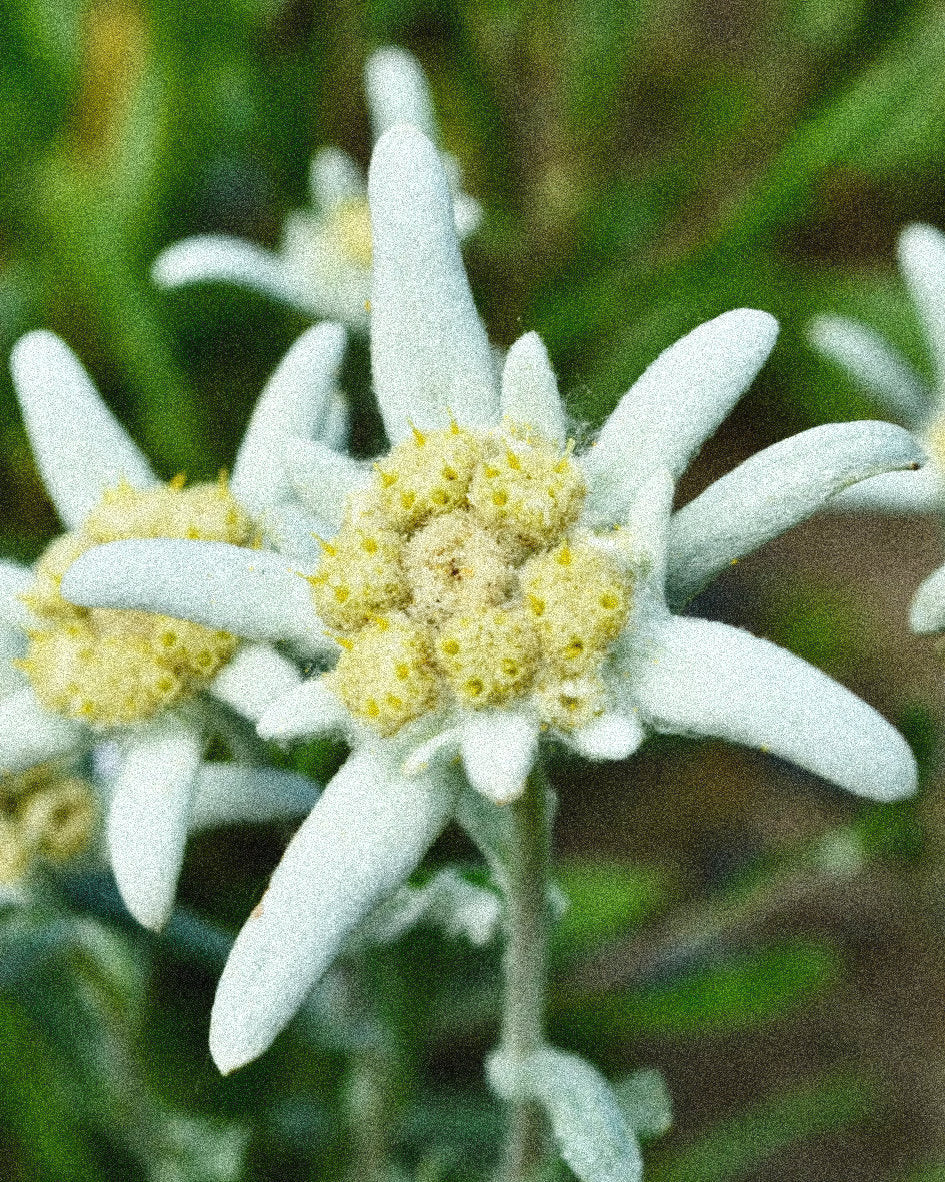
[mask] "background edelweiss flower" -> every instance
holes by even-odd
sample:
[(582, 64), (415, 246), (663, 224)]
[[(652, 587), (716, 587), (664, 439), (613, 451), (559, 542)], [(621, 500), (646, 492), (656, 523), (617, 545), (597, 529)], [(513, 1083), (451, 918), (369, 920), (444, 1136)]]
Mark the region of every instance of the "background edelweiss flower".
[[(299, 684), (298, 670), (272, 647), (264, 630), (244, 629), (247, 641), (224, 644), (205, 678), (183, 685), (153, 645), (191, 643), (191, 651), (205, 652), (199, 632), (181, 639), (173, 619), (156, 635), (146, 618), (108, 616), (97, 633), (89, 613), (74, 615), (59, 596), (56, 551), (64, 545), (69, 555), (91, 519), (119, 518), (124, 536), (135, 536), (139, 516), (146, 527), (155, 527), (153, 501), (175, 529), (182, 525), (200, 535), (202, 505), (200, 486), (179, 523), (172, 519), (180, 486), (161, 487), (149, 464), (111, 414), (71, 350), (49, 332), (33, 332), (16, 343), (11, 359), (13, 379), (38, 467), (68, 533), (50, 546), (33, 571), (7, 561), (0, 565), (0, 770), (5, 776), (87, 750), (104, 737), (114, 740), (120, 753), (114, 773), (107, 828), (110, 857), (121, 894), (133, 915), (148, 927), (161, 927), (171, 908), (188, 829), (194, 814), (259, 809), (260, 786), (243, 767), (227, 772), (202, 760), (211, 721), (192, 694), (203, 684), (211, 696), (255, 722), (269, 702)], [(341, 329), (321, 325), (303, 335), (284, 358), (261, 396), (241, 445), (229, 487), (206, 494), (207, 514), (254, 521), (292, 549), (293, 526), (290, 502), (282, 503), (275, 450), (281, 438), (273, 425), (293, 421), (301, 431), (317, 433), (328, 420), (344, 338)], [(319, 631), (295, 639), (315, 655), (326, 647)], [(72, 661), (85, 671), (73, 685), (68, 677)], [(256, 560), (262, 566), (275, 556), (257, 549)], [(287, 779), (281, 787), (297, 799), (297, 785)], [(140, 684), (144, 676), (156, 678), (158, 689)], [(161, 708), (164, 677), (167, 681), (166, 708)], [(265, 772), (265, 785), (280, 784)]]
[[(669, 613), (729, 563), (823, 506), (838, 490), (865, 476), (915, 464), (922, 453), (908, 432), (883, 422), (819, 427), (756, 455), (672, 517), (673, 482), (751, 382), (775, 342), (777, 323), (765, 313), (739, 309), (702, 325), (662, 354), (625, 395), (588, 453), (555, 455), (580, 476), (573, 536), (622, 573), (629, 607), (601, 660), (602, 702), (585, 725), (552, 732), (588, 757), (621, 759), (634, 752), (648, 731), (714, 736), (762, 748), (864, 796), (887, 801), (915, 790), (915, 761), (901, 736), (866, 704), (794, 655), (738, 629)], [(296, 1009), (358, 921), (410, 872), (451, 815), (464, 778), (452, 758), (458, 750), (468, 782), (493, 800), (510, 801), (520, 792), (535, 757), (542, 720), (529, 693), (511, 694), (500, 708), (478, 710), (453, 699), (386, 736), (349, 713), (321, 678), (313, 678), (274, 705), (261, 722), (262, 734), (284, 738), (338, 727), (354, 749), (286, 850), (263, 899), (241, 932), (220, 981), (211, 1024), (211, 1050), (221, 1070), (231, 1070), (262, 1052)], [(392, 444), (422, 450), (432, 440), (509, 447), (508, 469), (524, 468), (565, 438), (565, 415), (541, 340), (529, 333), (511, 348), (499, 379), (492, 350), (473, 303), (456, 240), (448, 183), (432, 143), (414, 128), (397, 127), (380, 139), (371, 164), (370, 192), (375, 241), (371, 328), (373, 381)], [(317, 577), (318, 568), (274, 560), (261, 571), (251, 551), (223, 544), (162, 540), (114, 543), (83, 555), (64, 576), (64, 592), (77, 603), (166, 610), (212, 627), (265, 628), (290, 640), (311, 619), (315, 608), (299, 599), (300, 574)], [(328, 537), (371, 487), (392, 478), (397, 449), (373, 472), (318, 444), (291, 447), (289, 468)], [(451, 460), (439, 473), (452, 481), (460, 472)], [(416, 504), (412, 488), (402, 505), (410, 515)], [(424, 485), (434, 506), (442, 488)]]
[[(237, 238), (216, 234), (193, 236), (170, 246), (153, 262), (152, 277), (157, 286), (171, 288), (196, 282), (221, 281), (247, 286), (314, 317), (333, 319), (360, 329), (367, 328), (371, 273), (372, 243), (365, 177), (361, 168), (345, 151), (328, 147), (315, 154), (310, 167), (311, 207), (289, 214), (278, 251), (271, 251)], [(396, 123), (410, 123), (436, 139), (437, 125), (427, 83), (417, 60), (400, 48), (389, 47), (376, 51), (366, 62), (364, 80), (375, 140)], [(462, 191), (458, 162), (448, 154), (443, 158), (450, 177), (456, 229), (461, 240), (474, 232), (482, 215), (478, 203)]]
[[(842, 493), (836, 500), (837, 507), (892, 513), (934, 513), (945, 518), (945, 235), (931, 225), (912, 224), (901, 232), (898, 248), (900, 266), (927, 337), (935, 381), (931, 387), (892, 344), (868, 326), (840, 316), (820, 316), (810, 324), (807, 336), (816, 349), (839, 364), (856, 383), (886, 406), (893, 417), (913, 431), (923, 448), (926, 463), (918, 470), (880, 474)], [(909, 612), (913, 630), (924, 633), (945, 629), (945, 565), (920, 584)]]

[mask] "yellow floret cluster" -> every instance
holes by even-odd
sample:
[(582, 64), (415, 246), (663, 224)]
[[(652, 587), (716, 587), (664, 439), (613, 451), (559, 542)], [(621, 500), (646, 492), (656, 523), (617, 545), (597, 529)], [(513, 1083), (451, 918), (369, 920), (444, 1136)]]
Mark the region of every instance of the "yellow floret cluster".
[(232, 655), (237, 642), (230, 634), (166, 616), (134, 610), (77, 608), (63, 599), (59, 589), (63, 574), (80, 555), (95, 545), (117, 540), (158, 537), (211, 540), (243, 545), (253, 542), (252, 523), (233, 498), (225, 481), (185, 487), (181, 479), (140, 492), (124, 482), (107, 492), (80, 528), (59, 538), (49, 546), (37, 564), (34, 584), (24, 598), (35, 620), (26, 656), (19, 662), (44, 707), (102, 729), (147, 719), (163, 708), (204, 688)]
[(11, 885), (20, 881), (37, 859), (52, 862), (63, 862), (80, 854), (88, 845), (98, 822), (98, 808), (94, 791), (85, 780), (65, 773), (54, 765), (40, 765), (24, 773), (0, 777), (0, 884)]
[(610, 648), (628, 619), (632, 590), (626, 574), (577, 525), (586, 492), (583, 477), (568, 448), (562, 451), (528, 430), (509, 425), (493, 432), (474, 432), (454, 425), (442, 431), (414, 433), (376, 465), (372, 484), (351, 498), (337, 536), (323, 543), (323, 560), (310, 581), (316, 609), (343, 649), (326, 682), (354, 715), (387, 737), (433, 710), (454, 704), (475, 708), (496, 707), (529, 694), (545, 723), (566, 731), (585, 725), (605, 706), (601, 671)]

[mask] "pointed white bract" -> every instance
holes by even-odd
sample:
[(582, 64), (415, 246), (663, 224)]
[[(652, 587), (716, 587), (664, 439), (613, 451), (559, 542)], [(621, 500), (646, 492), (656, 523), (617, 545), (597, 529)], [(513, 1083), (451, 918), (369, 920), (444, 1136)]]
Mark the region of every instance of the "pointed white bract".
[(156, 483), (150, 465), (106, 407), (81, 364), (70, 349), (54, 334), (40, 330), (21, 337), (12, 350), (10, 361), (13, 380), (29, 439), (42, 479), (63, 522), (70, 528), (80, 525), (105, 492), (123, 480), (137, 488), (146, 488)]
[(45, 710), (40, 704), (31, 688), (21, 686), (0, 700), (0, 774), (16, 773), (33, 766), (72, 752), (81, 745), (83, 727), (78, 723)]
[(855, 383), (875, 395), (894, 416), (911, 429), (920, 429), (924, 425), (933, 401), (932, 392), (918, 376), (900, 352), (869, 327), (843, 317), (825, 315), (814, 318), (808, 329), (808, 338), (814, 348), (840, 365)]
[(130, 739), (113, 792), (107, 823), (109, 855), (119, 891), (131, 914), (146, 927), (158, 931), (170, 916), (183, 857), (202, 752), (201, 736), (173, 720), (163, 720), (144, 728)]
[(531, 332), (519, 338), (512, 346), (507, 355), (501, 378), (501, 410), (504, 417), (514, 423), (526, 424), (536, 429), (549, 441), (564, 444), (567, 433), (566, 413), (558, 391), (558, 384), (544, 345), (537, 333)]
[[(364, 173), (353, 159), (338, 148), (324, 148), (315, 153), (310, 166), (311, 206), (288, 214), (277, 252), (218, 233), (195, 236), (169, 246), (153, 263), (152, 278), (159, 287), (170, 288), (205, 282), (234, 283), (284, 303), (311, 317), (338, 320), (362, 332), (368, 327), (371, 284), (371, 235)], [(365, 86), (375, 139), (396, 124), (409, 123), (435, 139), (436, 121), (427, 84), (419, 63), (401, 48), (387, 47), (374, 52), (365, 65)], [(463, 192), (459, 168), (451, 156), (444, 158), (455, 200), (455, 228), (461, 239), (467, 237), (478, 225), (481, 213), (478, 203)]]
[(326, 732), (346, 729), (349, 717), (337, 697), (328, 690), (320, 679), (308, 679), (269, 706), (259, 719), (258, 732), (263, 739), (281, 742), (287, 742), (297, 738), (310, 737)]
[(910, 625), (914, 631), (925, 634), (945, 630), (945, 566), (942, 566), (925, 579), (917, 591), (910, 608)]
[(919, 313), (925, 325), (940, 390), (945, 384), (945, 235), (930, 225), (914, 224), (907, 227), (900, 236), (898, 247), (900, 265)]
[(462, 425), (483, 426), (494, 422), (497, 409), (497, 383), (492, 350), (472, 298), (455, 233), (451, 198), (437, 151), (426, 137), (410, 126), (400, 125), (387, 132), (376, 145), (369, 173), (369, 194), (374, 241), (371, 327), (371, 351), (374, 386), (388, 436), (394, 443), (406, 436), (412, 424), (422, 429), (446, 427), (452, 417)]
[(780, 647), (723, 624), (677, 617), (668, 622), (650, 659), (640, 663), (632, 693), (642, 715), (655, 730), (684, 735), (717, 737), (772, 753), (854, 793), (878, 801), (898, 800), (915, 792), (916, 764), (909, 748), (898, 732), (869, 706), (816, 669)]
[(241, 646), (209, 686), (214, 697), (230, 706), (236, 713), (253, 722), (258, 722), (270, 705), (281, 700), (300, 686), (302, 679), (295, 664), (278, 653), (271, 645), (260, 643), (248, 643)]
[[(868, 392), (882, 399), (915, 432), (926, 453), (927, 466), (914, 473), (895, 472), (876, 476), (839, 494), (833, 504), (838, 508), (893, 513), (933, 513), (945, 518), (945, 235), (930, 225), (914, 224), (905, 228), (899, 238), (899, 261), (917, 311), (923, 323), (937, 381), (932, 391), (903, 358), (870, 328), (840, 318), (820, 317), (810, 329), (811, 344), (842, 366)], [(920, 632), (935, 631), (945, 626), (945, 619), (936, 625), (932, 602), (938, 571), (919, 589), (912, 607), (912, 626)]]
[(461, 751), (464, 769), (471, 785), (497, 804), (504, 805), (518, 798), (524, 790), (526, 779), (534, 763), (538, 737), (538, 722), (536, 718), (507, 711), (475, 713), (464, 723), (461, 734)]
[(827, 506), (836, 493), (869, 477), (888, 472), (892, 462), (901, 470), (917, 469), (926, 458), (923, 449), (909, 432), (892, 424), (872, 421), (818, 426), (766, 448), (720, 479), (673, 517), (669, 557), (671, 602), (685, 603), (731, 564)]
[(406, 878), (438, 834), (451, 810), (451, 793), (445, 782), (422, 776), (409, 780), (395, 778), (367, 751), (352, 755), (328, 785), (286, 850), (261, 901), (238, 936), (219, 983), (211, 1017), (210, 1049), (217, 1066), (226, 1074), (261, 1054), (288, 1022), (358, 922)]
[(666, 467), (677, 478), (704, 442), (711, 436), (753, 380), (774, 346), (778, 330), (777, 321), (767, 313), (741, 308), (724, 314), (698, 327), (663, 352), (628, 391), (604, 425), (595, 447), (586, 455), (585, 464), (589, 482), (587, 516), (603, 525), (621, 520), (636, 490), (656, 467)]
[(333, 533), (341, 523), (344, 507), (349, 497), (366, 483), (367, 475), (360, 465), (321, 442), (305, 439), (291, 438), (286, 441), (284, 462), (287, 473), (296, 494), (318, 521), (330, 524)]
[(238, 547), (227, 543), (165, 538), (111, 542), (87, 551), (70, 567), (62, 581), (62, 594), (78, 606), (103, 605), (168, 614), (253, 640), (289, 640), (310, 655), (335, 651), (313, 609), (304, 574), (291, 561), (271, 552)]
[(299, 337), (285, 355), (258, 400), (234, 462), (230, 488), (241, 504), (253, 514), (261, 515), (288, 490), (283, 457), (285, 436), (293, 434), (312, 439), (319, 437), (326, 425), (336, 386), (345, 345), (345, 331), (340, 325), (325, 323), (313, 327)]
[(295, 305), (303, 298), (278, 253), (244, 240), (221, 234), (208, 234), (189, 237), (171, 245), (156, 258), (151, 269), (151, 278), (157, 287), (170, 288), (206, 282), (232, 283), (255, 291), (281, 302)]
[(227, 762), (204, 762), (199, 769), (190, 821), (191, 832), (222, 826), (244, 823), (261, 824), (294, 819), (309, 812), (318, 798), (318, 789), (312, 781), (299, 774), (268, 767), (239, 765)]
[(408, 53), (398, 47), (385, 47), (375, 52), (367, 61), (364, 72), (365, 90), (370, 111), (373, 133), (376, 140), (392, 127), (401, 123), (411, 124), (433, 140), (436, 135), (436, 121), (426, 79), (417, 61)]

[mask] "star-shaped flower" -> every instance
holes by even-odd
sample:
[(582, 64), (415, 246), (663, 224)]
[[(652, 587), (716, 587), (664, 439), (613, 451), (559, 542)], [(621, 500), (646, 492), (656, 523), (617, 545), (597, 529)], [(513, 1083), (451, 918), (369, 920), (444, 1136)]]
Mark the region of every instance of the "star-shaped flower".
[(357, 923), (408, 875), (453, 812), (464, 780), (499, 805), (521, 793), (542, 736), (562, 741), (592, 759), (625, 759), (650, 731), (721, 737), (769, 751), (856, 793), (882, 801), (908, 795), (915, 787), (915, 762), (901, 736), (863, 701), (785, 650), (727, 625), (672, 615), (667, 602), (681, 603), (728, 564), (821, 507), (836, 491), (867, 475), (916, 464), (921, 452), (908, 432), (885, 423), (854, 423), (817, 428), (760, 453), (672, 516), (673, 481), (750, 383), (774, 344), (777, 323), (764, 312), (732, 311), (698, 328), (662, 354), (625, 395), (590, 449), (580, 455), (568, 440), (566, 417), (544, 347), (532, 332), (511, 346), (501, 373), (472, 299), (456, 241), (448, 182), (434, 146), (419, 131), (402, 125), (381, 137), (371, 163), (370, 194), (375, 243), (371, 330), (373, 380), (392, 450), (372, 466), (357, 463), (317, 442), (292, 441), (287, 467), (325, 543), (319, 563), (273, 562), (260, 569), (251, 550), (225, 544), (179, 540), (117, 542), (82, 556), (64, 577), (64, 592), (77, 603), (172, 612), (210, 627), (238, 631), (256, 617), (289, 640), (316, 615), (341, 649), (334, 667), (293, 689), (261, 717), (260, 732), (277, 740), (338, 730), (353, 750), (291, 842), (260, 904), (242, 930), (222, 976), (211, 1021), (211, 1051), (225, 1071), (260, 1055), (296, 1009)]
[[(945, 235), (930, 225), (912, 224), (901, 233), (898, 245), (899, 262), (912, 299), (926, 332), (935, 380), (930, 387), (898, 350), (871, 327), (840, 316), (820, 316), (811, 323), (808, 336), (816, 349), (839, 364), (855, 382), (887, 407), (892, 417), (913, 431), (924, 451), (924, 464), (919, 470), (891, 472), (873, 477), (842, 493), (836, 500), (836, 507), (897, 514), (933, 513), (945, 518)], [(910, 622), (915, 631), (924, 633), (945, 630), (945, 565), (922, 582), (911, 605)]]
[[(277, 252), (234, 237), (216, 234), (195, 236), (171, 245), (156, 259), (151, 273), (156, 285), (168, 288), (204, 281), (232, 282), (258, 291), (314, 317), (332, 319), (362, 330), (367, 328), (371, 278), (372, 238), (365, 179), (360, 167), (344, 150), (326, 147), (314, 156), (310, 170), (311, 207), (289, 214)], [(437, 125), (427, 83), (418, 62), (401, 48), (389, 47), (376, 51), (366, 62), (364, 79), (375, 140), (396, 123), (410, 123), (436, 139)], [(480, 221), (480, 205), (462, 191), (458, 162), (451, 156), (444, 156), (453, 195), (456, 230), (462, 240), (474, 231)]]
[[(287, 354), (261, 396), (235, 462), (232, 481), (185, 487), (180, 479), (161, 485), (142, 454), (111, 414), (71, 350), (48, 331), (30, 333), (16, 344), (11, 359), (13, 379), (39, 470), (68, 532), (51, 543), (32, 570), (7, 561), (0, 564), (0, 775), (12, 776), (56, 759), (76, 756), (107, 740), (120, 750), (108, 818), (108, 843), (115, 876), (128, 909), (146, 926), (161, 927), (170, 910), (193, 809), (239, 813), (239, 802), (259, 797), (259, 785), (244, 769), (222, 772), (202, 759), (221, 702), (255, 722), (269, 703), (300, 684), (296, 667), (274, 649), (272, 631), (254, 617), (236, 635), (145, 612), (77, 609), (61, 597), (61, 573), (82, 551), (109, 539), (145, 537), (213, 538), (231, 543), (257, 544), (261, 534), (276, 536), (291, 551), (299, 533), (275, 451), (287, 420), (305, 434), (317, 434), (330, 416), (344, 331), (324, 324), (305, 333)], [(329, 648), (317, 624), (293, 641), (316, 657)], [(259, 548), (253, 551), (258, 566), (285, 560)], [(311, 535), (305, 530), (296, 546), (311, 555)]]

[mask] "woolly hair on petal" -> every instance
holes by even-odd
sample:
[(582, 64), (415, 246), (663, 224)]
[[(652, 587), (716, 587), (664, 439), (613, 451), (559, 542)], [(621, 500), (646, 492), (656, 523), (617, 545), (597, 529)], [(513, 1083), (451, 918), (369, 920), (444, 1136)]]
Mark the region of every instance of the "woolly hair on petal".
[(452, 807), (453, 793), (445, 781), (424, 775), (411, 779), (392, 778), (367, 750), (355, 752), (328, 785), (287, 848), (260, 903), (241, 930), (221, 976), (211, 1016), (210, 1049), (216, 1065), (225, 1074), (263, 1054), (341, 949), (343, 942), (360, 920), (406, 879), (445, 824)]
[(114, 788), (106, 827), (110, 859), (120, 894), (132, 915), (144, 926), (158, 931), (170, 917), (189, 827), (202, 750), (201, 737), (170, 716), (143, 728), (130, 739)]
[(658, 649), (635, 670), (632, 694), (643, 718), (658, 731), (693, 736), (715, 737), (767, 751), (858, 795), (879, 801), (899, 800), (915, 792), (917, 772), (914, 757), (902, 736), (870, 706), (820, 671), (782, 648), (734, 627), (693, 618), (672, 617), (663, 628)]
[(231, 489), (242, 506), (252, 513), (260, 514), (289, 490), (283, 460), (284, 439), (288, 435), (318, 436), (325, 422), (335, 390), (345, 347), (346, 331), (339, 324), (321, 323), (304, 332), (285, 354), (260, 396), (244, 436), (233, 467)]
[(926, 328), (939, 382), (945, 381), (945, 235), (930, 225), (918, 223), (905, 227), (900, 236), (898, 246), (899, 261), (914, 300)]
[(910, 428), (917, 429), (923, 425), (932, 408), (932, 392), (918, 376), (904, 357), (874, 330), (845, 317), (823, 315), (815, 318), (808, 327), (808, 339), (813, 348), (838, 364), (865, 391), (879, 398), (888, 410)]
[(248, 549), (224, 543), (175, 539), (147, 539), (114, 542), (88, 550), (69, 568), (62, 580), (62, 595), (77, 606), (130, 608), (170, 615), (252, 640), (287, 640), (313, 655), (336, 651), (313, 611), (304, 572), (297, 570), (292, 562), (272, 552)]
[(31, 688), (21, 688), (0, 700), (0, 774), (12, 774), (78, 749), (82, 741), (84, 729), (81, 724), (58, 714), (53, 714), (42, 707)]
[(531, 332), (521, 337), (512, 345), (507, 354), (501, 380), (501, 409), (503, 417), (513, 423), (526, 424), (535, 429), (549, 442), (564, 444), (567, 434), (566, 412), (559, 393), (557, 380), (551, 366), (546, 349), (537, 333)]
[(169, 289), (197, 283), (233, 283), (253, 290), (283, 303), (298, 306), (301, 301), (296, 287), (279, 255), (255, 244), (235, 237), (213, 234), (192, 236), (173, 244), (157, 256), (152, 265), (151, 277), (156, 286)]
[(364, 73), (365, 90), (370, 110), (374, 138), (378, 139), (388, 130), (398, 124), (410, 124), (432, 139), (436, 139), (436, 121), (427, 81), (419, 64), (413, 56), (398, 47), (384, 47), (371, 54), (366, 63)]
[(491, 345), (473, 302), (456, 235), (451, 198), (439, 153), (427, 137), (413, 127), (400, 125), (385, 133), (376, 145), (370, 168), (369, 184), (374, 252), (370, 328), (373, 384), (389, 438), (395, 443), (409, 434), (411, 424), (421, 429), (447, 427), (452, 416), (462, 425), (489, 426), (498, 419), (498, 384)]
[(909, 431), (888, 423), (867, 421), (816, 426), (756, 453), (679, 511), (672, 520), (669, 556), (669, 601), (683, 604), (716, 577), (733, 561), (751, 552), (827, 506), (835, 494), (858, 481), (894, 469), (905, 470), (918, 467), (925, 459), (924, 451)]
[(711, 436), (750, 385), (774, 346), (778, 331), (777, 321), (766, 312), (737, 308), (697, 327), (660, 354), (621, 400), (602, 428), (597, 443), (583, 459), (589, 487), (587, 516), (601, 525), (620, 522), (635, 491), (656, 466), (665, 466), (678, 478), (701, 445)]
[(639, 748), (645, 737), (644, 729), (636, 717), (630, 714), (612, 712), (603, 714), (568, 738), (568, 745), (586, 758), (594, 760), (622, 760), (628, 758)]
[(30, 443), (43, 481), (63, 522), (71, 529), (80, 525), (108, 488), (116, 487), (122, 479), (136, 488), (148, 488), (157, 482), (148, 462), (106, 406), (74, 353), (61, 339), (49, 332), (39, 329), (19, 339), (11, 351), (10, 368)]

